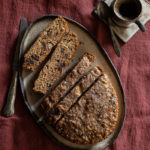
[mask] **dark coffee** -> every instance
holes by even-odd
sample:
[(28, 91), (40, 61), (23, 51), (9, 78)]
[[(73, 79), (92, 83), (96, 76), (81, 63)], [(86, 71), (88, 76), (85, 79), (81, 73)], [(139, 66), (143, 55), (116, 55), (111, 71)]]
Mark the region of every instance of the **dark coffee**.
[(128, 1), (130, 2), (126, 2), (120, 5), (119, 9), (119, 13), (124, 17), (128, 18), (129, 19), (133, 19), (137, 17), (139, 16), (137, 15), (139, 15), (141, 10), (140, 9), (137, 3), (133, 1)]

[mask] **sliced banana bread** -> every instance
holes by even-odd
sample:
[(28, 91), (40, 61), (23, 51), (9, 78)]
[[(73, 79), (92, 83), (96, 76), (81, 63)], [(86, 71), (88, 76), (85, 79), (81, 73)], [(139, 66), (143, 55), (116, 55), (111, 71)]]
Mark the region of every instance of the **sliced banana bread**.
[(49, 24), (43, 32), (41, 32), (41, 33), (37, 39), (26, 54), (24, 56), (24, 62), (23, 67), (25, 68), (33, 71), (37, 69), (39, 66), (45, 59), (50, 53), (53, 47), (59, 42), (62, 37), (68, 30), (68, 24), (63, 17), (60, 16), (57, 18)]
[(67, 91), (68, 91), (70, 87), (74, 85), (82, 76), (86, 71), (89, 66), (95, 61), (96, 57), (92, 54), (88, 52), (86, 52), (80, 59), (76, 66), (74, 67), (70, 73), (68, 73), (68, 74), (63, 80), (51, 93), (47, 98), (45, 98), (41, 104), (41, 106), (43, 110), (44, 113), (45, 111), (46, 115), (52, 107), (58, 102), (60, 98), (64, 96)]
[(69, 64), (69, 62), (76, 51), (79, 44), (79, 42), (78, 38), (76, 34), (72, 32), (69, 32), (63, 36), (61, 40), (58, 44), (50, 59), (48, 61), (44, 66), (42, 70), (40, 71), (39, 75), (34, 84), (34, 91), (39, 92), (44, 94), (52, 87), (56, 80), (58, 80), (62, 74), (62, 73), (67, 65)]
[(77, 100), (87, 88), (89, 88), (100, 75), (102, 75), (102, 69), (98, 66), (99, 67), (95, 67), (89, 72), (88, 73), (88, 74), (84, 76), (81, 80), (71, 91), (61, 102), (56, 105), (56, 107), (53, 107), (53, 108), (49, 114), (48, 115), (46, 119), (47, 120), (49, 124), (55, 124), (62, 116), (62, 114), (63, 116)]
[(56, 127), (56, 131), (65, 138), (74, 143), (81, 144), (93, 144), (101, 141), (108, 137), (114, 130), (116, 126), (118, 118), (118, 111), (119, 109), (118, 104), (118, 100), (115, 92), (107, 76), (103, 74), (99, 79), (81, 98), (65, 115), (61, 120), (57, 122)]

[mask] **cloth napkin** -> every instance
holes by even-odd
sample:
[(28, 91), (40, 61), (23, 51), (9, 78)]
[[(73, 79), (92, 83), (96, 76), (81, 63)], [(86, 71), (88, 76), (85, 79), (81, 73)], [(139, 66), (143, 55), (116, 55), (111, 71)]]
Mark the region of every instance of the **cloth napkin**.
[[(92, 10), (96, 7), (97, 0), (25, 0), (1, 0), (0, 3), (0, 111), (1, 111), (6, 97), (11, 78), (11, 74), (12, 62), (15, 50), (17, 37), (19, 28), (19, 23), (21, 18), (24, 17), (30, 22), (40, 16), (47, 14), (59, 14), (71, 18), (85, 26), (98, 40), (108, 53), (118, 72), (122, 81), (126, 96), (126, 103), (127, 107), (125, 124), (117, 140), (109, 147), (105, 150), (150, 150), (150, 23), (146, 24), (147, 31), (143, 34), (140, 30), (128, 43), (124, 44), (120, 42), (122, 51), (122, 55), (119, 59), (115, 53), (112, 44), (108, 27), (91, 15)], [(24, 104), (19, 85), (18, 85), (14, 116), (7, 118), (3, 117), (0, 113), (0, 150), (61, 150), (64, 149), (55, 143), (46, 135), (44, 133), (35, 122)]]

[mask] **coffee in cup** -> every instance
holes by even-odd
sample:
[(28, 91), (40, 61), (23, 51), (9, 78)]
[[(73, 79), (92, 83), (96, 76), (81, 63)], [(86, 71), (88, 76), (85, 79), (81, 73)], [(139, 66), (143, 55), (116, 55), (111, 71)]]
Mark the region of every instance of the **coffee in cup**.
[(145, 27), (144, 26), (140, 20), (139, 18), (141, 17), (142, 11), (143, 7), (142, 9), (142, 4), (140, 0), (115, 0), (113, 6), (113, 13), (114, 11), (113, 21), (117, 24), (123, 27), (127, 27), (131, 25), (131, 23), (136, 23), (143, 32), (145, 31)]

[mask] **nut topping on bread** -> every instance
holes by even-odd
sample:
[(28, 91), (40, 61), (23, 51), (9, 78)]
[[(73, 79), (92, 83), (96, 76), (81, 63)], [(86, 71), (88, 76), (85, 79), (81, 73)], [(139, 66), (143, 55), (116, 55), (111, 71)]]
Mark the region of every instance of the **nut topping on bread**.
[(107, 138), (114, 130), (117, 124), (118, 116), (118, 100), (115, 92), (106, 74), (102, 75), (99, 79), (79, 100), (65, 115), (56, 125), (56, 131), (65, 138), (74, 143), (81, 144), (94, 144), (103, 140)]

